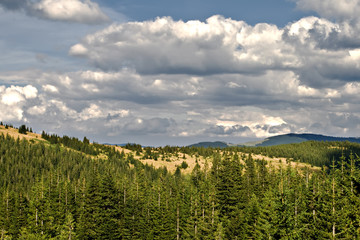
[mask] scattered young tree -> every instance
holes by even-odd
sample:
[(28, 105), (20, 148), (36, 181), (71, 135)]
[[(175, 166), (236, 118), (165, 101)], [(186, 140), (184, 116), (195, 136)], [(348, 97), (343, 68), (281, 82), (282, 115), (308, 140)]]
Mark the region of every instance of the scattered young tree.
[(19, 133), (22, 134), (27, 134), (28, 129), (27, 128), (25, 125), (21, 125), (18, 130)]

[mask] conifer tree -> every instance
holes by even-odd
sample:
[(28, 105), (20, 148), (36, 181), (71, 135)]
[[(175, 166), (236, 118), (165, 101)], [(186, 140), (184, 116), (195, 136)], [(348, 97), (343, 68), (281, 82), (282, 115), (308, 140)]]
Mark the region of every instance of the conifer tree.
[(67, 212), (66, 215), (65, 220), (63, 224), (60, 228), (60, 234), (57, 238), (57, 239), (62, 240), (73, 240), (77, 239), (77, 236), (75, 230), (75, 221), (71, 213), (72, 212)]
[(100, 219), (101, 213), (101, 206), (100, 183), (100, 179), (98, 171), (94, 169), (89, 185), (85, 194), (84, 205), (80, 217), (77, 231), (80, 239), (100, 239), (100, 235), (101, 229), (100, 230), (101, 217)]
[(102, 239), (116, 239), (120, 238), (120, 215), (121, 217), (120, 210), (118, 204), (120, 200), (116, 197), (118, 196), (113, 179), (112, 175), (110, 173), (106, 173), (101, 182), (100, 191), (101, 196), (100, 207), (100, 216), (101, 220), (99, 225), (100, 231), (100, 235)]

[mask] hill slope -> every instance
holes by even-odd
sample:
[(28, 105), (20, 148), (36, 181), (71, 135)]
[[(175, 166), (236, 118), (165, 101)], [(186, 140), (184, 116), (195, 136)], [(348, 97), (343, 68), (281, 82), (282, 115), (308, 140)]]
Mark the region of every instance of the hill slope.
[(304, 134), (289, 133), (291, 134), (279, 135), (270, 137), (263, 140), (256, 141), (236, 144), (232, 144), (224, 142), (219, 141), (211, 142), (201, 142), (194, 144), (189, 145), (189, 147), (202, 147), (206, 148), (210, 147), (215, 148), (222, 148), (234, 146), (262, 147), (265, 146), (273, 146), (285, 144), (301, 143), (302, 142), (309, 141), (338, 142), (342, 142), (347, 141), (349, 142), (360, 143), (360, 138), (350, 137), (339, 137), (327, 136), (318, 134), (302, 133)]
[(26, 133), (28, 134), (20, 134), (18, 130), (19, 129), (16, 129), (11, 127), (7, 127), (7, 129), (4, 125), (0, 125), (0, 135), (2, 134), (7, 135), (7, 134), (12, 137), (16, 139), (17, 138), (29, 140), (37, 140), (44, 141), (46, 140), (42, 139), (40, 134), (29, 132)]
[(213, 142), (201, 142), (194, 144), (189, 145), (188, 147), (202, 147), (209, 148), (207, 147), (218, 148), (224, 148), (229, 146), (229, 144), (225, 142), (217, 141)]
[[(312, 154), (308, 159), (314, 159), (314, 153), (318, 152), (318, 158), (325, 159), (344, 150), (349, 150), (356, 155), (356, 149), (360, 150), (360, 144), (345, 142), (322, 142), (308, 141), (298, 144), (290, 144), (267, 147), (233, 147), (224, 149), (179, 147), (143, 148), (139, 145), (129, 145), (125, 148), (92, 143), (86, 138), (82, 141), (72, 137), (42, 134), (43, 141), (29, 140), (23, 136), (11, 137), (9, 133), (16, 134), (16, 129), (6, 129), (0, 136), (0, 223), (1, 239), (207, 239), (215, 239), (220, 235), (222, 239), (284, 239), (294, 235), (298, 239), (329, 239), (330, 232), (347, 239), (343, 233), (347, 232), (351, 239), (360, 239), (359, 227), (360, 195), (360, 169), (356, 163), (360, 161), (358, 157), (337, 158), (334, 165), (341, 166), (341, 171), (322, 171), (291, 159), (297, 159), (296, 154), (303, 156), (304, 161), (307, 154)], [(336, 228), (326, 224), (335, 205), (337, 214), (332, 223)], [(172, 163), (175, 171), (169, 170), (169, 165), (157, 166), (158, 163)], [(286, 216), (288, 221), (285, 225), (275, 216)], [(312, 215), (314, 209), (317, 214), (316, 223)], [(286, 159), (269, 157), (287, 155)], [(311, 217), (299, 217), (310, 212)], [(193, 158), (194, 168), (188, 161)], [(191, 167), (189, 174), (182, 174)]]
[(351, 142), (360, 143), (360, 138), (356, 138), (350, 137), (347, 138), (339, 137), (328, 136), (316, 134), (309, 134), (307, 133), (303, 134), (299, 134), (291, 133), (289, 134), (281, 135), (267, 138), (262, 142), (254, 146), (273, 146), (277, 145), (295, 143), (299, 143), (307, 141), (337, 141), (342, 142), (347, 141)]

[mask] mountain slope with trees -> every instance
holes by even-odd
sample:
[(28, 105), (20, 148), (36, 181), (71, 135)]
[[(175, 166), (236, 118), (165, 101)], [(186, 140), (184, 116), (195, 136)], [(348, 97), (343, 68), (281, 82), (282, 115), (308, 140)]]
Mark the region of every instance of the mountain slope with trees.
[(311, 134), (307, 133), (299, 134), (292, 133), (288, 134), (270, 137), (255, 145), (256, 146), (272, 146), (284, 144), (299, 143), (307, 141), (311, 141), (330, 142), (342, 142), (347, 141), (349, 142), (360, 143), (360, 138), (348, 137), (339, 137), (327, 136), (316, 134)]
[(236, 144), (228, 143), (220, 141), (210, 142), (201, 142), (194, 144), (189, 145), (189, 147), (205, 147), (222, 148), (236, 146), (259, 147), (270, 146), (274, 146), (286, 144), (300, 143), (308, 141), (332, 142), (345, 142), (345, 141), (349, 142), (360, 143), (360, 138), (350, 137), (338, 137), (328, 136), (316, 134), (302, 133), (304, 134), (289, 133), (289, 134), (273, 136), (262, 140)]
[[(126, 146), (135, 150), (119, 151), (114, 147), (89, 142), (85, 137), (83, 141), (69, 137), (52, 136), (44, 132), (45, 139), (41, 141), (32, 141), (25, 138), (15, 138), (9, 135), (0, 134), (0, 239), (320, 239), (360, 239), (360, 158), (351, 150), (359, 147), (340, 143), (334, 143), (325, 148), (314, 145), (314, 149), (342, 151), (339, 157), (333, 157), (329, 166), (316, 171), (308, 167), (300, 170), (291, 165), (293, 159), (288, 159), (287, 164), (274, 167), (264, 160), (253, 158), (254, 153), (246, 154), (240, 151), (247, 148), (227, 148), (222, 150), (213, 148), (164, 147), (160, 149), (142, 148), (135, 145)], [(182, 173), (185, 166), (179, 166), (173, 173), (164, 168), (157, 168), (144, 164), (134, 157), (138, 151), (141, 156), (148, 155), (153, 157), (157, 154), (186, 154), (206, 157), (211, 159), (211, 164), (201, 166), (197, 163), (189, 174)], [(286, 151), (286, 144), (283, 148), (275, 151)], [(258, 148), (248, 148), (252, 151)]]

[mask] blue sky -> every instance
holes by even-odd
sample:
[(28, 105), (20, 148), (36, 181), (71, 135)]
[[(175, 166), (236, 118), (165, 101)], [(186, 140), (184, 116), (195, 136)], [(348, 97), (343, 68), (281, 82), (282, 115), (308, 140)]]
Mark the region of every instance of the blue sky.
[(26, 124), (35, 130), (80, 137), (86, 136), (97, 142), (121, 143), (136, 142), (145, 145), (185, 145), (200, 141), (221, 140), (236, 143), (292, 132), (300, 133), (308, 132), (339, 136), (360, 136), (360, 16), (360, 0), (346, 1), (329, 0), (223, 1), (174, 1), (156, 0), (152, 1), (48, 0), (0, 0), (0, 120), (15, 125)]
[[(279, 26), (284, 26), (289, 22), (297, 20), (305, 15), (305, 12), (296, 9), (296, 4), (294, 1), (286, 0), (276, 0), (272, 1), (264, 0), (243, 0), (239, 1), (235, 0), (216, 1), (190, 0), (181, 1), (167, 0), (141, 1), (123, 0), (125, 1), (103, 1), (106, 6), (121, 12), (126, 15), (130, 20), (141, 21), (152, 19), (161, 16), (170, 16), (176, 20), (182, 20), (186, 21), (196, 19), (204, 21), (209, 17), (217, 14), (237, 20), (243, 20), (250, 24), (254, 24), (264, 22), (275, 24)], [(97, 2), (101, 4), (102, 0)]]

